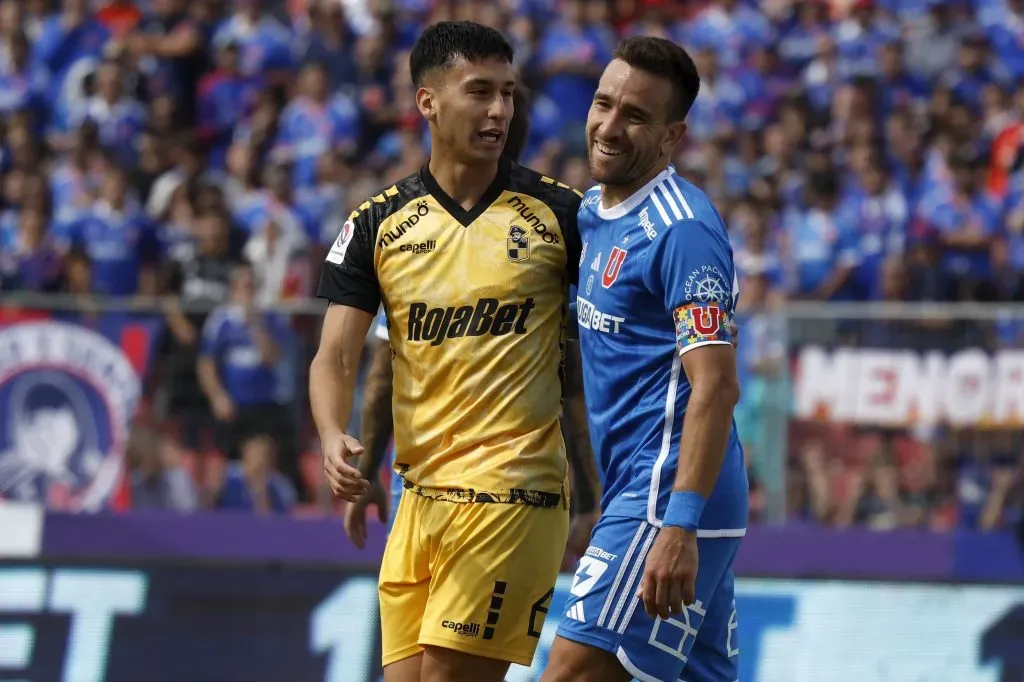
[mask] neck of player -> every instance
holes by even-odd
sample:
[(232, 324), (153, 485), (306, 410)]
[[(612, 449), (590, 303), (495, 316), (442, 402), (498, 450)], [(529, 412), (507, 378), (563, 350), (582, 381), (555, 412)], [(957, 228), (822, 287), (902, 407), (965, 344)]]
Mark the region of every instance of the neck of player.
[(467, 210), (471, 210), (479, 201), (494, 180), (499, 170), (499, 161), (482, 164), (467, 164), (459, 161), (438, 148), (431, 156), (428, 166), (430, 173), (444, 192), (453, 200)]
[(668, 163), (659, 161), (650, 170), (640, 177), (633, 181), (625, 184), (617, 185), (601, 184), (602, 206), (607, 209), (614, 207), (624, 202), (668, 167)]

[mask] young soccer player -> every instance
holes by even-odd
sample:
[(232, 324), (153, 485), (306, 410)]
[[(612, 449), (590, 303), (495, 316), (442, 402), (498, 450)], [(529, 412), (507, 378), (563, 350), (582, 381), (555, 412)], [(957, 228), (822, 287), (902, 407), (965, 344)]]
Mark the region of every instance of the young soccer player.
[[(359, 548), (364, 548), (367, 534), (366, 517), (367, 506), (376, 505), (380, 520), (387, 524), (390, 532), (403, 489), (401, 476), (391, 476), (390, 491), (385, 491), (380, 483), (379, 470), (387, 457), (394, 465), (394, 449), (390, 446), (393, 433), (391, 353), (386, 315), (381, 309), (374, 323), (369, 346), (371, 359), (364, 387), (361, 414), (360, 436), (365, 452), (359, 463), (360, 473), (371, 483), (370, 490), (347, 507), (345, 514), (345, 528), (348, 538)], [(596, 512), (596, 475), (581, 390), (574, 390), (567, 395), (563, 419), (564, 434), (576, 488), (571, 510), (575, 516), (571, 524), (569, 549), (576, 557), (585, 549)], [(513, 114), (507, 132), (503, 156), (517, 163), (526, 144), (529, 131), (529, 104), (525, 89), (518, 85), (513, 94)], [(580, 385), (578, 350), (574, 345), (567, 348), (566, 369), (569, 385), (578, 389)]]
[(581, 248), (575, 222), (580, 193), (502, 158), (515, 88), (511, 47), (497, 31), (469, 22), (436, 24), (424, 31), (409, 57), (417, 103), (430, 128), (432, 156), (426, 167), (361, 205), (345, 225), (325, 262), (318, 294), (331, 301), (324, 322), (320, 347), (311, 367), (310, 397), (324, 452), (326, 474), (337, 495), (353, 502), (370, 484), (346, 459), (363, 454), (363, 445), (343, 431), (350, 415), (357, 369), (364, 340), (381, 301), (387, 313), (394, 379), (394, 438), (404, 491), (380, 571), (380, 599), (384, 672), (387, 682), (500, 682), (512, 661), (529, 666), (547, 612), (568, 532), (567, 462), (560, 430), (568, 284), (575, 281)]
[(590, 171), (601, 186), (586, 192), (579, 215), (583, 252), (578, 289), (577, 312), (591, 439), (603, 478), (602, 514), (579, 566), (542, 682), (625, 682), (634, 678), (643, 681), (730, 682), (738, 678), (732, 562), (745, 531), (748, 512), (748, 484), (732, 413), (739, 393), (731, 322), (739, 291), (725, 225), (706, 195), (678, 175), (668, 162), (686, 132), (685, 117), (699, 90), (699, 76), (685, 50), (666, 40), (640, 36), (623, 41), (602, 76), (587, 120)]

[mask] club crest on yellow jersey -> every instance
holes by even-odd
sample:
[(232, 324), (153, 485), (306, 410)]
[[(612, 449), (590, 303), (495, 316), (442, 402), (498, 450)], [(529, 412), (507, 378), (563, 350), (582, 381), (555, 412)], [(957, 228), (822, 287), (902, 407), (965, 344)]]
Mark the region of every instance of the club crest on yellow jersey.
[(514, 225), (510, 228), (507, 240), (507, 255), (509, 259), (514, 262), (519, 262), (526, 261), (530, 255), (530, 245), (529, 236), (527, 232), (524, 228)]

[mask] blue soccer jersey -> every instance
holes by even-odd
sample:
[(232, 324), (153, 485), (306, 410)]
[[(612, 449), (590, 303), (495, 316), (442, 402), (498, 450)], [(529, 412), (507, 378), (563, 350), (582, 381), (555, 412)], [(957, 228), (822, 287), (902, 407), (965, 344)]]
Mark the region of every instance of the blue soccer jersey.
[(646, 682), (685, 680), (689, 682), (729, 682), (738, 678), (737, 619), (733, 589), (732, 565), (748, 516), (748, 488), (742, 450), (733, 424), (721, 472), (697, 530), (699, 558), (695, 602), (667, 620), (648, 617), (636, 595), (648, 554), (658, 534), (677, 470), (681, 434), (691, 390), (681, 363), (681, 356), (707, 344), (732, 344), (731, 323), (738, 295), (732, 252), (723, 222), (706, 195), (668, 168), (622, 204), (603, 209), (598, 188), (586, 193), (577, 220), (583, 244), (576, 308), (591, 437), (603, 481), (602, 515), (579, 562), (558, 632), (559, 636), (611, 652), (634, 678)]
[[(602, 511), (607, 515), (642, 519), (659, 528), (675, 478), (682, 429), (691, 389), (681, 365), (681, 355), (705, 345), (732, 343), (730, 327), (739, 293), (730, 244), (723, 221), (705, 194), (668, 168), (625, 202), (609, 209), (601, 208), (598, 188), (586, 193), (578, 216), (583, 249), (577, 298), (577, 316), (592, 442), (603, 476)], [(700, 536), (742, 536), (748, 515), (748, 487), (742, 451), (734, 423), (719, 480), (701, 518)]]

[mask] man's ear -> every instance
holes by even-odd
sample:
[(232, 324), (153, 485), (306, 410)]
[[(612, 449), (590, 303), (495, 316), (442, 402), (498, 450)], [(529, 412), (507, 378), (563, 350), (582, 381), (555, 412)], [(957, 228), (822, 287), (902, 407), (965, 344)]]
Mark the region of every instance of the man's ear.
[(415, 96), (417, 106), (422, 116), (429, 121), (433, 119), (436, 115), (435, 102), (435, 97), (432, 89), (425, 87), (421, 87), (417, 89)]
[(667, 128), (668, 135), (666, 143), (673, 155), (681, 143), (689, 126), (684, 122), (678, 121), (669, 124)]

